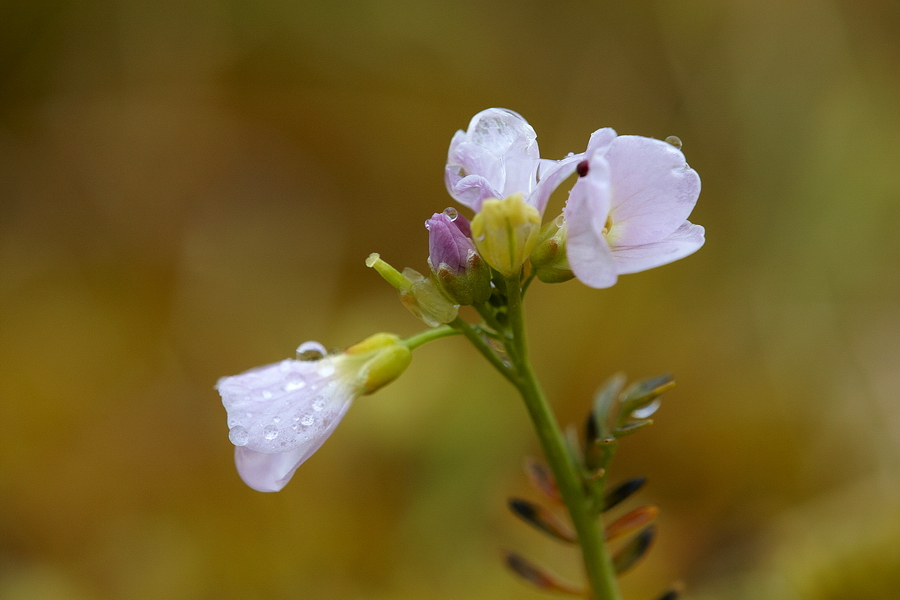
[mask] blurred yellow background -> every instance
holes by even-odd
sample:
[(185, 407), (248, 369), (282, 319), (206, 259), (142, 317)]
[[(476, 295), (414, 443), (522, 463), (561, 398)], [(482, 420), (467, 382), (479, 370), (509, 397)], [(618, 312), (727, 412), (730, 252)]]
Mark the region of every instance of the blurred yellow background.
[(522, 458), (538, 452), (520, 400), (460, 338), (420, 348), (404, 378), (375, 395), (360, 399), (334, 435), (279, 494), (258, 494), (242, 484), (234, 470), (216, 378), (287, 357), (306, 339), (342, 348), (378, 330), (410, 335), (421, 327), (363, 260), (374, 250), (397, 267), (427, 268), (425, 218), (451, 204), (441, 179), (449, 139), (478, 111), (495, 105), (517, 110), (532, 123), (547, 158), (584, 150), (590, 132), (602, 126), (659, 139), (678, 134), (705, 187), (691, 220), (707, 227), (707, 245), (696, 255), (597, 292), (576, 282), (533, 286), (528, 303), (534, 359), (563, 422), (581, 422), (596, 386), (617, 370), (638, 378), (671, 371), (679, 381), (650, 428), (625, 441), (612, 478), (650, 477), (637, 500), (661, 505), (659, 539), (648, 559), (622, 580), (628, 600), (651, 600), (675, 579), (685, 582), (688, 597), (703, 600), (894, 599), (900, 586), (900, 5), (890, 0), (639, 0), (634, 2), (314, 1), (163, 0), (158, 2), (6, 0), (0, 14), (0, 599), (542, 599), (504, 570), (500, 550), (512, 548), (576, 580), (578, 557), (517, 522), (504, 508), (509, 495), (537, 499), (521, 471)]

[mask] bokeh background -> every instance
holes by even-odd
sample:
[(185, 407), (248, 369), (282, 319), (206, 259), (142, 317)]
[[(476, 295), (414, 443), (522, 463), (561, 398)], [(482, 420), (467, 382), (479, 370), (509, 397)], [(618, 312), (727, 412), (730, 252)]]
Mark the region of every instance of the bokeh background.
[(707, 226), (707, 246), (690, 258), (595, 291), (576, 283), (534, 286), (528, 299), (534, 359), (563, 422), (581, 422), (595, 388), (614, 371), (641, 377), (672, 371), (679, 381), (651, 427), (624, 442), (613, 477), (649, 476), (637, 500), (661, 505), (660, 536), (648, 560), (622, 580), (628, 600), (652, 599), (677, 579), (695, 600), (893, 599), (900, 586), (900, 4), (889, 0), (639, 0), (632, 2), (305, 0), (5, 1), (0, 6), (0, 597), (6, 599), (523, 599), (544, 597), (504, 571), (500, 550), (512, 548), (575, 581), (578, 557), (517, 522), (504, 508), (507, 496), (539, 497), (527, 486), (521, 461), (539, 450), (514, 392), (458, 338), (421, 348), (403, 379), (356, 404), (336, 433), (279, 494), (254, 493), (237, 479), (216, 378), (290, 356), (305, 339), (343, 348), (377, 330), (410, 334), (422, 328), (363, 260), (374, 250), (396, 266), (426, 269), (426, 217), (450, 204), (441, 179), (448, 141), (478, 110), (499, 105), (519, 111), (534, 125), (545, 157), (583, 150), (590, 132), (602, 126), (655, 138), (678, 135), (705, 188), (691, 221)]

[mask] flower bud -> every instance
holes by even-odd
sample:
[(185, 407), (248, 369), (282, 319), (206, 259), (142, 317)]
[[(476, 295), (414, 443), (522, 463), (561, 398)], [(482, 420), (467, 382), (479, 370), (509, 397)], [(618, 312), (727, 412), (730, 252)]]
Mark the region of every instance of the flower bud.
[(429, 242), (430, 252), (429, 263), (441, 288), (450, 299), (460, 305), (469, 305), (484, 302), (491, 296), (490, 269), (478, 254), (471, 239), (470, 223), (453, 209), (448, 209), (441, 213), (436, 213), (426, 223), (426, 227), (429, 231)]
[(531, 252), (537, 240), (540, 228), (540, 215), (534, 207), (526, 203), (522, 193), (515, 193), (502, 200), (496, 199), (487, 199), (482, 204), (481, 211), (476, 215), (471, 224), (474, 242), (480, 254), (489, 265), (506, 277), (510, 277), (518, 273)]
[(457, 316), (458, 308), (445, 297), (431, 278), (426, 278), (415, 270), (407, 268), (401, 273), (387, 263), (376, 253), (372, 253), (366, 261), (367, 266), (376, 269), (381, 276), (399, 291), (401, 302), (416, 316), (428, 325), (434, 327), (453, 321)]
[(367, 362), (359, 370), (359, 377), (364, 394), (369, 394), (390, 383), (405, 371), (411, 361), (411, 353), (408, 347), (400, 341), (399, 337), (392, 334), (378, 333), (346, 349), (344, 354), (348, 356), (361, 356), (367, 358)]
[(566, 253), (567, 225), (562, 214), (555, 219), (544, 225), (541, 230), (535, 247), (531, 254), (530, 259), (536, 275), (540, 280), (546, 283), (557, 283), (567, 281), (575, 277), (571, 270), (568, 262)]

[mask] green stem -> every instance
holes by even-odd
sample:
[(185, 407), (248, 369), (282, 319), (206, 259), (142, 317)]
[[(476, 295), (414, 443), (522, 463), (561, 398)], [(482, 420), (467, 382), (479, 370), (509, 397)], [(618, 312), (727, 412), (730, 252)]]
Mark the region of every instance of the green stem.
[(402, 343), (406, 345), (411, 351), (429, 342), (446, 337), (454, 335), (459, 335), (460, 331), (448, 325), (442, 325), (442, 326), (425, 330), (412, 335), (402, 340)]
[(449, 325), (456, 329), (468, 339), (473, 345), (491, 364), (497, 370), (508, 380), (515, 385), (517, 385), (515, 375), (510, 368), (497, 353), (481, 336), (474, 328), (461, 318), (458, 318)]
[(585, 567), (595, 600), (620, 600), (615, 574), (603, 536), (601, 524), (592, 509), (591, 495), (586, 490), (581, 473), (581, 469), (569, 451), (562, 433), (546, 397), (528, 359), (524, 317), (519, 276), (514, 276), (508, 280), (508, 299), (509, 321), (513, 337), (510, 344), (515, 346), (515, 352), (510, 352), (515, 373), (513, 382), (524, 400), (544, 452), (577, 533)]

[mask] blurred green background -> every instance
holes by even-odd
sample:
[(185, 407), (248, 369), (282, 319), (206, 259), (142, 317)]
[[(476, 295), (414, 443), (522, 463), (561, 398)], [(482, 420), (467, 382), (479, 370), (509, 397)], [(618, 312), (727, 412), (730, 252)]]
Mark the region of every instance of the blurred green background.
[(515, 521), (504, 508), (511, 494), (537, 500), (521, 470), (522, 458), (539, 452), (519, 400), (461, 339), (424, 346), (401, 381), (357, 403), (332, 438), (278, 495), (254, 493), (237, 479), (216, 378), (287, 357), (306, 339), (342, 348), (378, 330), (410, 335), (421, 327), (364, 261), (373, 250), (398, 267), (426, 268), (425, 218), (451, 204), (441, 180), (448, 141), (479, 109), (512, 107), (533, 123), (546, 157), (584, 150), (590, 132), (602, 126), (655, 138), (678, 135), (705, 188), (691, 220), (707, 227), (708, 244), (696, 255), (597, 292), (576, 282), (531, 288), (529, 310), (534, 359), (563, 422), (581, 422), (595, 387), (616, 370), (637, 378), (672, 371), (680, 384), (666, 399), (653, 427), (625, 441), (612, 478), (650, 477), (638, 500), (661, 505), (660, 537), (648, 560), (622, 580), (628, 600), (651, 599), (676, 579), (698, 600), (896, 599), (900, 578), (900, 4), (889, 0), (639, 0), (634, 2), (314, 1), (163, 0), (159, 2), (6, 0), (0, 14), (0, 599), (542, 599), (503, 569), (500, 549), (511, 548), (577, 580), (578, 557)]

